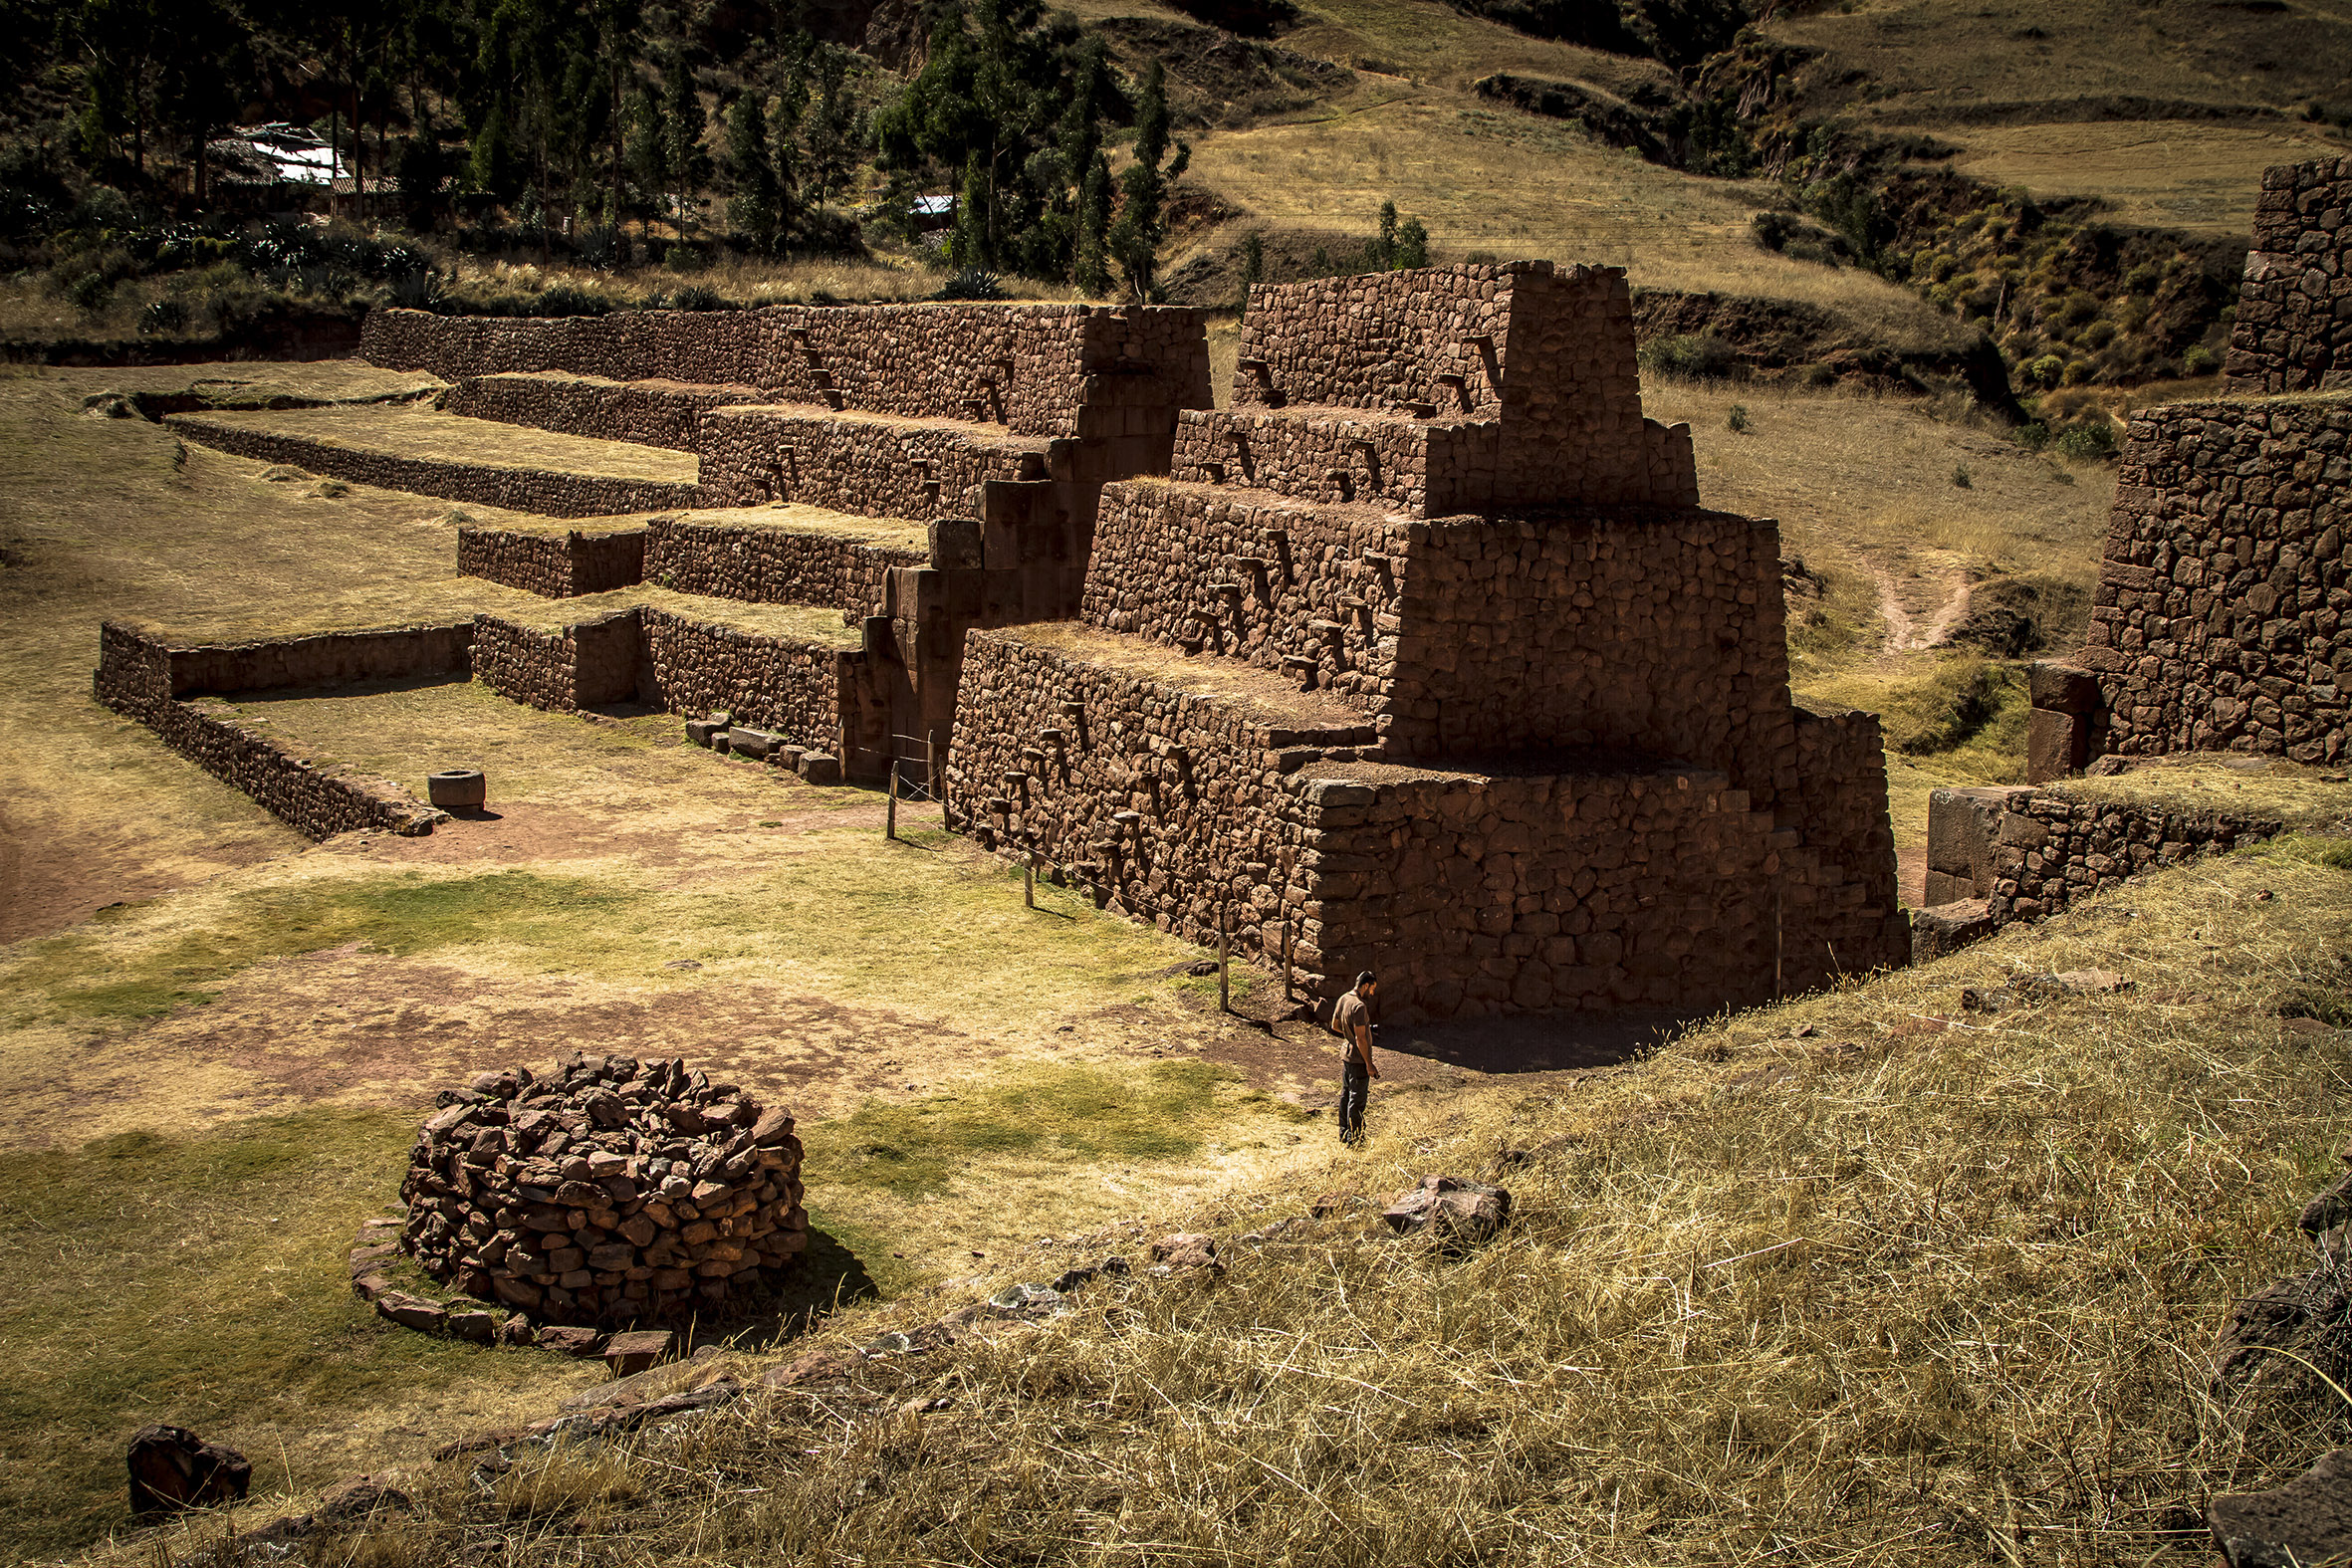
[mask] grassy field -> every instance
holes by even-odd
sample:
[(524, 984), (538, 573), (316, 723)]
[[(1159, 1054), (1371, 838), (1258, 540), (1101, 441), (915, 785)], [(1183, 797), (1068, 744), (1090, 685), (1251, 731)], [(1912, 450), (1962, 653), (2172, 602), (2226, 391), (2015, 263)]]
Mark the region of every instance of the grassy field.
[(302, 436), (357, 450), (495, 467), (542, 468), (558, 472), (692, 484), (699, 461), (690, 453), (450, 415), (425, 407), (364, 406), (327, 410), (225, 413), (205, 417), (234, 427)]
[[(1425, 1563), (2202, 1563), (2212, 1554), (2200, 1515), (2208, 1492), (2269, 1484), (2348, 1437), (2344, 1403), (2307, 1379), (2236, 1397), (2211, 1387), (2208, 1344), (2234, 1298), (2309, 1263), (2292, 1219), (2336, 1174), (2348, 1036), (2276, 1010), (2315, 991), (2348, 1002), (2335, 940), (2352, 912), (2352, 876), (2303, 839), (2153, 876), (2068, 917), (1912, 972), (1715, 1023), (1637, 1066), (1567, 1084), (1398, 1096), (1380, 1110), (1363, 1154), (1069, 1244), (985, 1260), (982, 1282), (847, 1312), (823, 1337), (845, 1346), (922, 1320), (1006, 1279), (1035, 1279), (1177, 1223), (1219, 1234), (1224, 1274), (1087, 1286), (1075, 1311), (1039, 1325), (986, 1326), (949, 1350), (870, 1364), (851, 1390), (756, 1405), (605, 1447), (528, 1451), (486, 1487), (459, 1462), (405, 1475), (424, 1510), (334, 1541), (332, 1560), (420, 1565), (491, 1550), (505, 1563), (735, 1563), (747, 1560)], [(1385, 1238), (1346, 1198), (1378, 1202), (1429, 1170), (1486, 1175), (1501, 1148), (1521, 1149), (1510, 1232), (1467, 1257)], [(1961, 987), (2091, 966), (2115, 970), (2129, 987), (1985, 1016), (1958, 1009)], [(1308, 1220), (1303, 1194), (1340, 1195), (1331, 1220)]]

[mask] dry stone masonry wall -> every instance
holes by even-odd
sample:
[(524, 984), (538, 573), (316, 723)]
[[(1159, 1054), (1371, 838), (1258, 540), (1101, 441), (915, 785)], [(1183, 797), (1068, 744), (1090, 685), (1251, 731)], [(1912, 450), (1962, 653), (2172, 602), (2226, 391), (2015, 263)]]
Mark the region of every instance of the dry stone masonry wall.
[(698, 430), (703, 416), (709, 409), (763, 400), (758, 389), (744, 386), (703, 386), (668, 380), (614, 381), (599, 377), (537, 373), (521, 373), (466, 377), (442, 396), (441, 407), (451, 414), (536, 427), (573, 435), (698, 452)]
[(2224, 373), (2234, 391), (2257, 395), (2352, 387), (2352, 156), (2271, 167), (2265, 171)]
[(677, 1060), (575, 1057), (555, 1076), (538, 1078), (525, 1068), (479, 1075), (420, 1127), (402, 1190), (408, 1216), (399, 1245), (431, 1275), (483, 1301), (504, 1303), (544, 1322), (613, 1327), (714, 1315), (757, 1297), (809, 1242), (794, 1117)]
[(927, 549), (859, 541), (818, 531), (702, 522), (691, 516), (652, 520), (645, 539), (644, 578), (680, 592), (748, 602), (813, 604), (838, 608), (847, 624), (876, 612), (883, 600), (885, 578), (893, 568), (922, 566), (928, 562)]
[(692, 484), (592, 475), (516, 466), (498, 466), (403, 456), (196, 415), (169, 415), (165, 423), (196, 443), (239, 456), (268, 462), (293, 464), (317, 473), (370, 486), (559, 517), (589, 517), (694, 506), (697, 488)]
[(2345, 756), (2352, 678), (2352, 585), (2344, 559), (2344, 536), (2352, 521), (2352, 278), (2345, 266), (2352, 158), (2268, 169), (2229, 360), (2229, 383), (2245, 396), (2154, 407), (2133, 419), (2123, 456), (2091, 628), (2076, 660), (2034, 666), (2026, 777), (2035, 784), (2060, 779), (2102, 757), (2227, 750), (2329, 763)]
[[(1697, 508), (1687, 435), (1642, 419), (1622, 274), (1521, 265), (1440, 269), (1254, 291), (1231, 413), (1179, 415), (1173, 481), (1125, 480), (1103, 489), (1080, 615), (1129, 654), (1061, 655), (1010, 635), (976, 638), (946, 784), (951, 806), (993, 840), (1063, 866), (1108, 905), (1196, 937), (1224, 922), (1262, 960), (1288, 953), (1316, 994), (1339, 989), (1359, 966), (1384, 974), (1392, 1016), (1415, 1017), (1675, 1002), (1748, 1003), (1906, 957), (1910, 942), (1896, 902), (1877, 726), (1868, 716), (1804, 712), (1789, 702), (1774, 527)], [(1276, 745), (1250, 732), (1244, 703), (1131, 672), (1158, 657), (1283, 683), (1322, 719)], [(1430, 518), (1416, 513), (1474, 500), (1479, 511)]]
[(982, 509), (981, 486), (989, 480), (1041, 480), (1047, 477), (1047, 442), (1041, 438), (1015, 438), (988, 429), (828, 414), (823, 409), (756, 406), (722, 411), (705, 421), (701, 438), (703, 497), (712, 506), (748, 506), (786, 500), (858, 516), (917, 519), (975, 515)]
[(556, 534), (462, 524), (458, 533), (458, 570), (546, 597), (570, 597), (597, 593), (634, 584), (643, 579), (647, 530), (633, 529)]

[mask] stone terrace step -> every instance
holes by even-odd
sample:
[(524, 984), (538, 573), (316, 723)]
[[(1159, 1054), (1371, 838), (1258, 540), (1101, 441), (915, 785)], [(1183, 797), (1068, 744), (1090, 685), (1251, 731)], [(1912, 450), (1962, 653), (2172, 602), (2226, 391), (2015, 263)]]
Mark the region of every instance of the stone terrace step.
[(758, 404), (716, 409), (700, 426), (706, 495), (713, 503), (741, 506), (782, 499), (864, 516), (911, 518), (983, 515), (987, 482), (1046, 480), (1056, 442), (1045, 437), (1009, 435), (1001, 425), (840, 411), (809, 404)]
[(247, 458), (289, 464), (351, 482), (558, 517), (591, 517), (689, 507), (698, 499), (695, 458), (651, 447), (532, 430), (428, 410), (367, 407), (313, 411), (172, 415), (165, 423), (191, 441)]
[(549, 371), (504, 373), (468, 377), (442, 395), (441, 406), (449, 414), (534, 427), (554, 432), (696, 452), (701, 415), (711, 408), (769, 400), (754, 387), (705, 384), (659, 379), (625, 381)]
[(1313, 503), (1364, 503), (1387, 506), (1426, 518), (1485, 503), (1493, 494), (1500, 425), (1496, 420), (1433, 419), (1410, 415), (1386, 415), (1345, 407), (1181, 411), (1176, 427), (1173, 474), (1176, 479), (1259, 490)]

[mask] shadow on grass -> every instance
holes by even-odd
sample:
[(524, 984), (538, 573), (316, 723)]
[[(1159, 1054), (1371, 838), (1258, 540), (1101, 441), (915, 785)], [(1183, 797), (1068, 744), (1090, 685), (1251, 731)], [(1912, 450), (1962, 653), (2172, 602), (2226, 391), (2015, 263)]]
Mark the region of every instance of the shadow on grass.
[(814, 1329), (826, 1317), (842, 1309), (881, 1298), (886, 1294), (850, 1241), (814, 1224), (809, 1231), (809, 1245), (780, 1284), (749, 1313), (696, 1323), (690, 1337), (702, 1343), (733, 1341), (749, 1347), (762, 1347), (795, 1338)]

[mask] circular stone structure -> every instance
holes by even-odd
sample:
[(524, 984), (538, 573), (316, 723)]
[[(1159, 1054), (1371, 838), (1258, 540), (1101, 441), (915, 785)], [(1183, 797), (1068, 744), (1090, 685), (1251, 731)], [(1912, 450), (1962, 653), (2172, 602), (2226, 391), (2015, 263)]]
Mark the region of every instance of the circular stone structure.
[(486, 778), (479, 770), (446, 770), (427, 776), (429, 803), (444, 808), (481, 808), (486, 802)]
[(808, 1243), (800, 1148), (791, 1114), (674, 1060), (574, 1055), (545, 1077), (524, 1069), (482, 1073), (460, 1091), (443, 1091), (440, 1110), (420, 1128), (401, 1193), (408, 1209), (400, 1245), (432, 1276), (482, 1300), (506, 1303), (540, 1322), (614, 1327), (711, 1315), (731, 1302), (759, 1295)]

